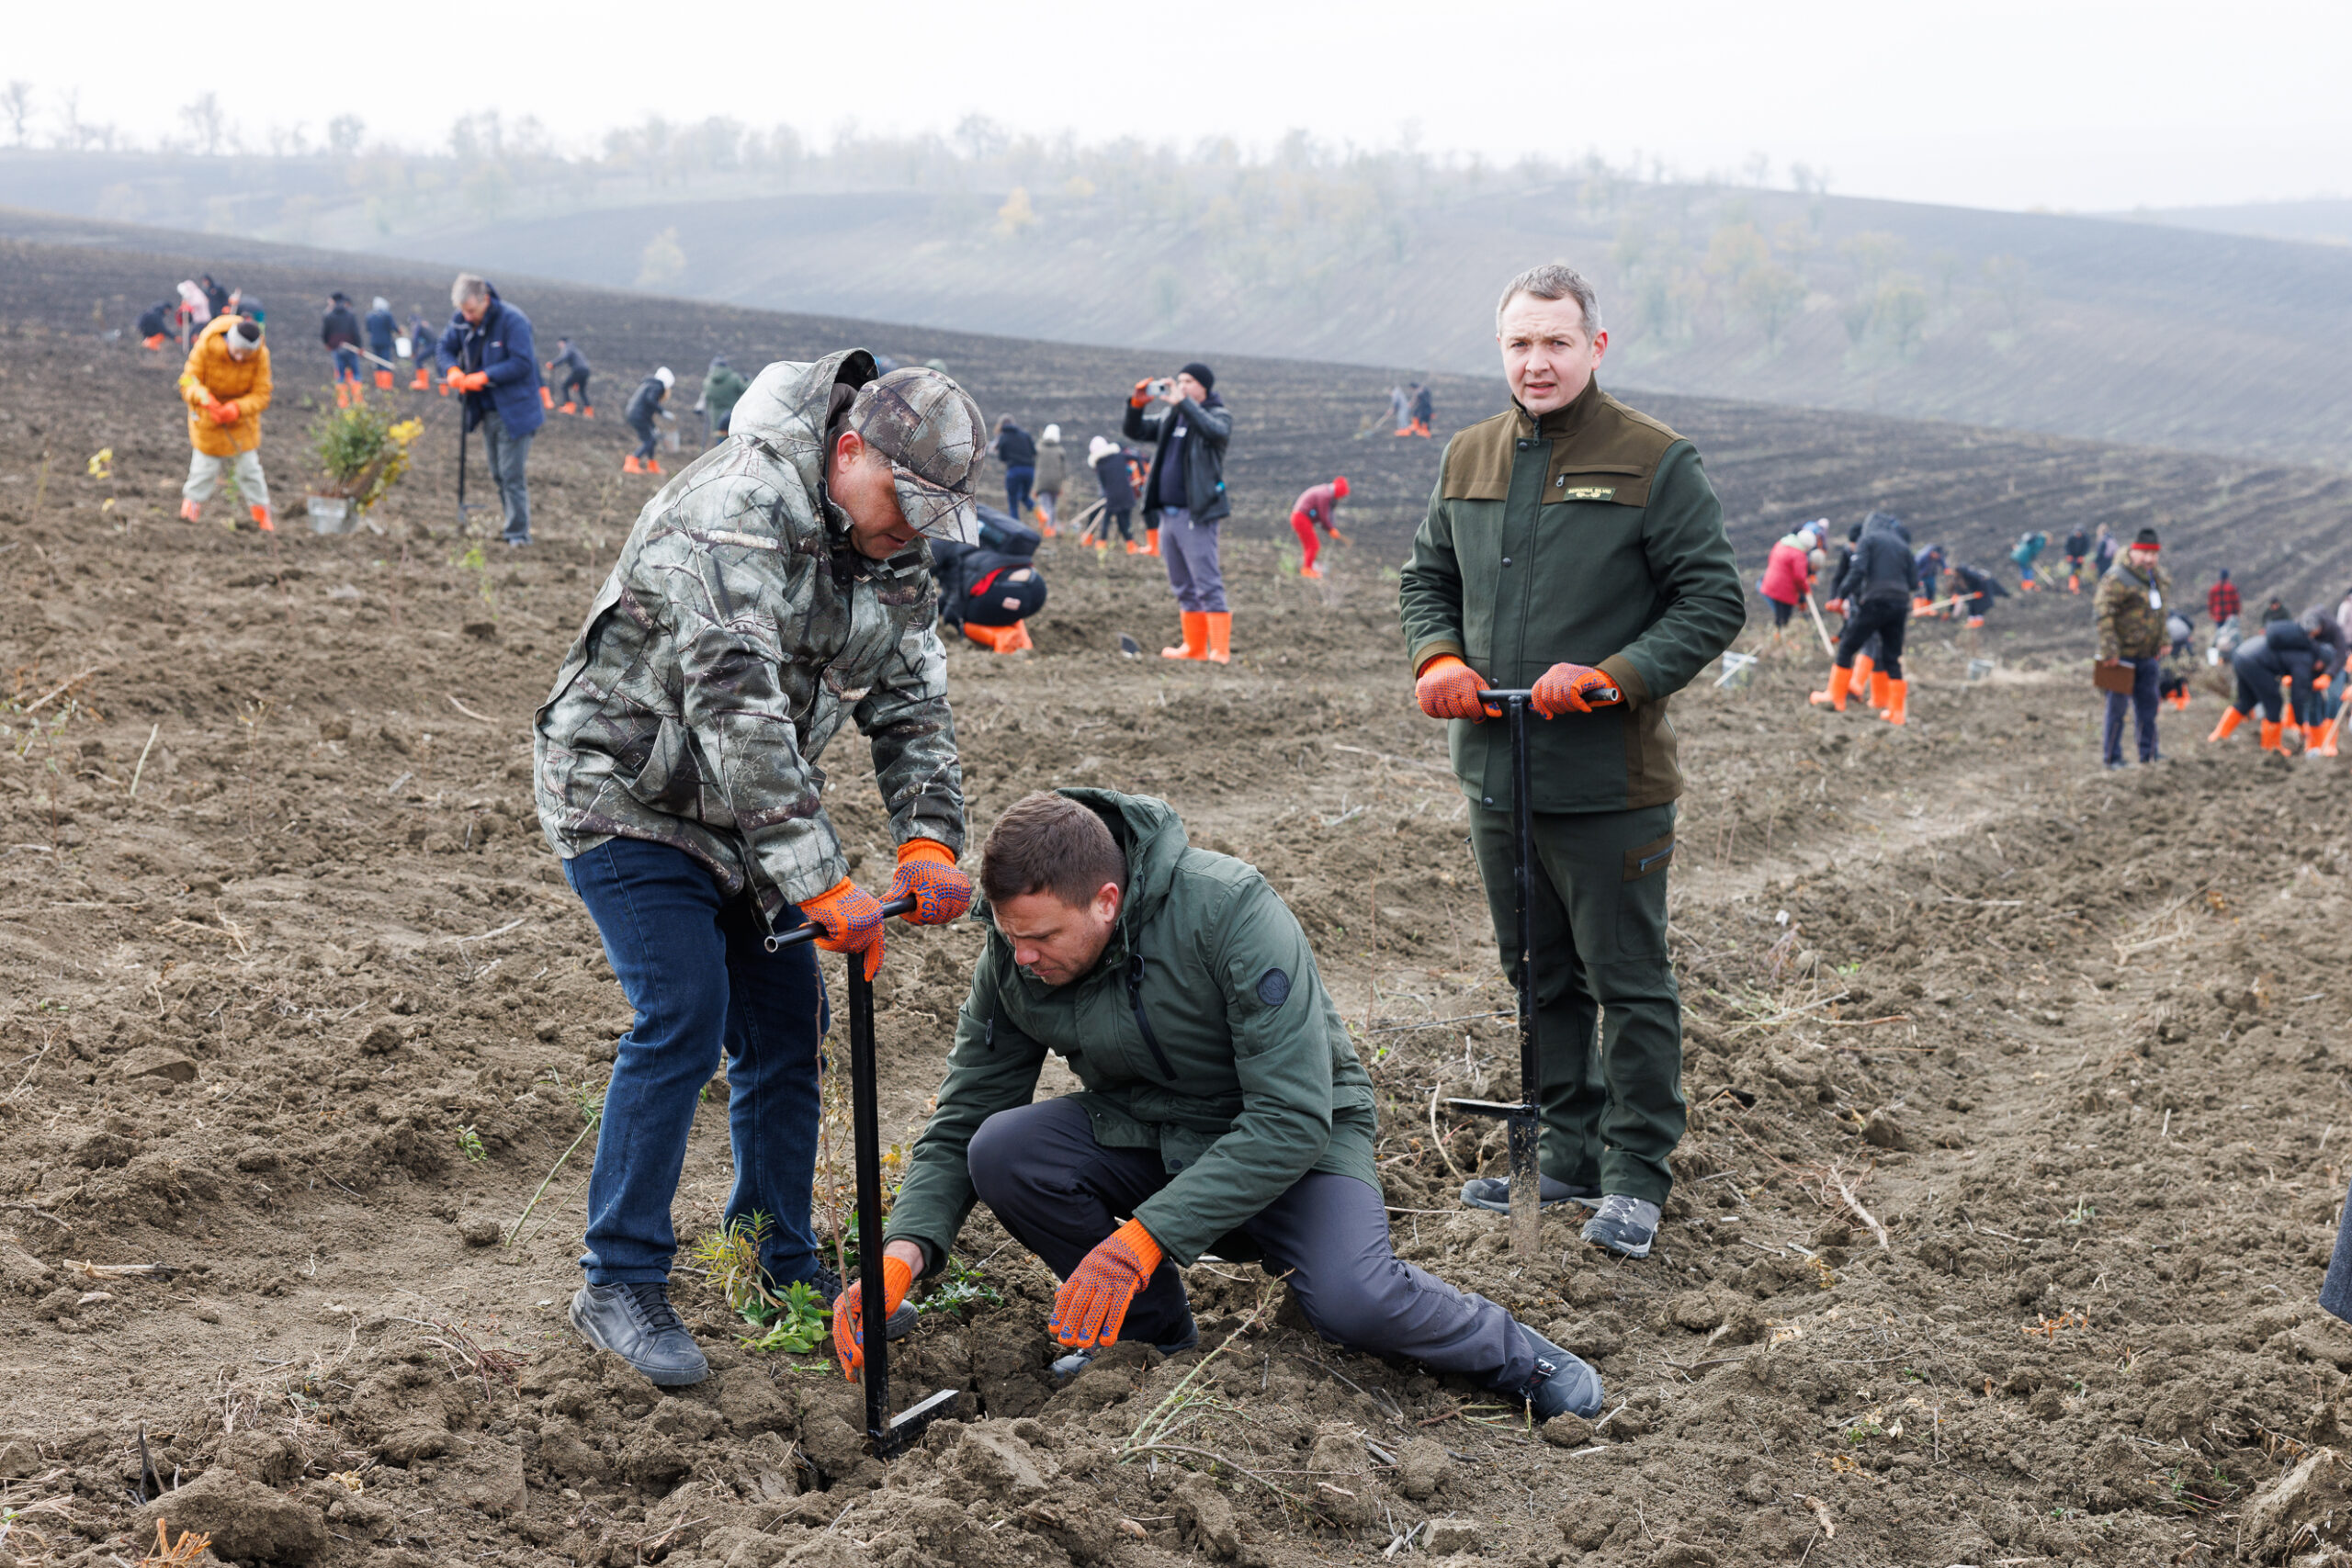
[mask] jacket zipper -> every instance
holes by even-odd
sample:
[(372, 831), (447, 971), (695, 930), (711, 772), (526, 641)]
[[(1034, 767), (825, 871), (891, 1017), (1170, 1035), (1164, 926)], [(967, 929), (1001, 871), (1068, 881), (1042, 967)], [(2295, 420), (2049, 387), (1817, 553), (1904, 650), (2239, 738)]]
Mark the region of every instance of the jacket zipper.
[(1171, 1066), (1157, 1038), (1142, 1001), (1141, 984), (1144, 973), (1144, 961), (1139, 953), (1132, 953), (1126, 971), (1126, 987), (1131, 1009), (1143, 1039), (1166, 1079), (1172, 1083), (1175, 1077)]

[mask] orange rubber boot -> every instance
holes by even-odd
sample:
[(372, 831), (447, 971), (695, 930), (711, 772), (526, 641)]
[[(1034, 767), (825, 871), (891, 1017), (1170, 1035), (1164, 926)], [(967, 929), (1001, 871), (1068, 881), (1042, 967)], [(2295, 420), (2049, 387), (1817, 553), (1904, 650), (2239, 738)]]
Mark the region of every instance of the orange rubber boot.
[(1181, 646), (1162, 648), (1162, 658), (1182, 660), (1201, 660), (1206, 656), (1208, 615), (1204, 612), (1182, 612), (1182, 620), (1183, 642)]
[(551, 409), (555, 406), (550, 390), (543, 383), (539, 389), (539, 395), (542, 401), (543, 408)]
[(2070, 573), (2068, 583), (2068, 592), (2076, 594), (2080, 592), (2078, 573)]
[(180, 519), (192, 523), (201, 520), (201, 506), (198, 502), (184, 497), (179, 509)]
[(335, 399), (338, 409), (347, 408), (349, 401), (347, 384), (339, 378), (334, 383)]
[(574, 415), (578, 412), (576, 404), (568, 400), (559, 408), (558, 412), (567, 415)]
[(2321, 744), (2322, 737), (2322, 727), (2316, 723), (2301, 726), (2303, 743), (2302, 749), (2306, 755), (2316, 753)]
[(1886, 722), (1899, 727), (1907, 723), (1907, 680), (1889, 680), (1890, 706), (1880, 715)]
[(967, 637), (998, 654), (1010, 654), (1033, 649), (1035, 645), (1028, 633), (1024, 622), (1017, 622), (1009, 626), (998, 627), (978, 626), (968, 622), (962, 627)]
[(644, 471), (650, 474), (663, 474), (665, 471), (659, 462), (658, 457), (645, 459)]
[(1227, 664), (1230, 660), (1230, 636), (1232, 617), (1230, 612), (1212, 612), (1205, 615), (1208, 643), (1207, 659), (1211, 661)]
[(1159, 541), (1159, 529), (1148, 528), (1146, 532), (1146, 543), (1143, 554), (1153, 557), (1159, 557), (1161, 553)]
[(1874, 671), (1874, 662), (1871, 655), (1864, 653), (1857, 656), (1852, 666), (1851, 687), (1858, 692), (1870, 689)]
[(2208, 738), (2209, 743), (2217, 743), (2225, 739), (2243, 723), (2246, 716), (2233, 706), (2226, 709), (2213, 732)]
[(623, 472), (627, 474), (635, 474), (644, 471), (642, 466), (634, 453), (625, 456)]
[(1145, 547), (1131, 537), (1125, 541), (1125, 553), (1131, 556), (1142, 553)]
[(425, 369), (420, 365), (415, 369), (413, 378), (410, 384), (410, 389), (427, 389), (430, 384), (430, 378)]
[(2318, 747), (2318, 755), (2332, 757), (2338, 755), (2336, 740), (2337, 731), (2340, 721), (2340, 714), (2338, 718), (2329, 720), (2322, 728)]
[(2283, 753), (2282, 739), (2284, 722), (2264, 719), (2260, 727), (2260, 748), (2266, 750)]
[(1831, 705), (1837, 711), (1844, 712), (1854, 672), (1850, 668), (1833, 666), (1828, 691), (1811, 693), (1808, 699), (1813, 705)]
[(375, 371), (374, 379), (379, 389), (388, 391), (394, 389), (392, 372), (379, 368)]
[(581, 417), (592, 419), (594, 417), (594, 406), (582, 404)]
[(1892, 693), (1899, 684), (1883, 671), (1874, 671), (1870, 679), (1870, 705), (1883, 716), (1893, 701)]
[(255, 504), (250, 507), (250, 514), (257, 528), (263, 532), (275, 532), (274, 522), (270, 509), (265, 505)]

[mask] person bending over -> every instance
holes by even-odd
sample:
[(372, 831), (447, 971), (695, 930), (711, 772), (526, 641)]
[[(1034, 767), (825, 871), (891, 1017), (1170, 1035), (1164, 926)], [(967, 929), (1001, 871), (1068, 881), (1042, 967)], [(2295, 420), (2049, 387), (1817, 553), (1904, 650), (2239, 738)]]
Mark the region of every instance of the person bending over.
[(1879, 669), (1886, 678), (1888, 705), (1882, 715), (1892, 725), (1906, 723), (1907, 684), (1901, 667), (1904, 641), (1917, 588), (1917, 568), (1906, 526), (1892, 513), (1871, 513), (1836, 594), (1847, 606), (1848, 618), (1838, 644), (1828, 690), (1809, 694), (1811, 702), (1843, 711), (1854, 680), (1855, 657), (1875, 636), (1881, 650)]
[[(895, 1313), (914, 1278), (939, 1271), (976, 1201), (1061, 1279), (1051, 1318), (1066, 1376), (1125, 1336), (1176, 1354), (1199, 1339), (1179, 1270), (1210, 1252), (1283, 1275), (1306, 1320), (1324, 1339), (1369, 1354), (1407, 1358), (1530, 1403), (1538, 1419), (1599, 1411), (1602, 1390), (1593, 1369), (1515, 1321), (1499, 1304), (1452, 1286), (1393, 1255), (1375, 1161), (1376, 1099), (1296, 919), (1254, 867), (1189, 845), (1177, 813), (1158, 799), (1078, 787), (1023, 797), (1001, 817), (983, 847), (980, 885), (992, 929), (975, 969), (935, 1110), (913, 1149), (886, 1230), (887, 1306)], [(833, 1308), (835, 1348), (851, 1376), (863, 1364), (862, 1294), (849, 1289)], [(1047, 1053), (1064, 1055), (1084, 1091), (1038, 1101), (1035, 1088)]]

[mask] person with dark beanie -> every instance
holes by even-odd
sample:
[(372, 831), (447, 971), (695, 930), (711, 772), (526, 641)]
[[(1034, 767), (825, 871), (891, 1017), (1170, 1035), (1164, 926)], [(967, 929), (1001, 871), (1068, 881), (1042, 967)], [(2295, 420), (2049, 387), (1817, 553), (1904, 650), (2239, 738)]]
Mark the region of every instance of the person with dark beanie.
[[(1170, 378), (1136, 382), (1125, 418), (1124, 434), (1130, 440), (1152, 440), (1156, 444), (1143, 500), (1148, 534), (1159, 543), (1182, 617), (1183, 644), (1162, 649), (1163, 658), (1229, 662), (1231, 620), (1220, 572), (1219, 525), (1231, 511), (1221, 472), (1232, 426), (1231, 415), (1214, 389), (1215, 375), (1207, 365), (1192, 361)], [(1146, 412), (1156, 399), (1162, 407)]]
[(2160, 564), (2158, 534), (2153, 527), (2143, 527), (2122, 557), (2098, 581), (2093, 602), (2098, 635), (2098, 659), (2104, 663), (2122, 662), (2130, 667), (2133, 682), (2129, 691), (2109, 690), (2106, 694), (2103, 762), (2109, 771), (2123, 767), (2122, 735), (2127, 710), (2135, 716), (2138, 761), (2144, 765), (2160, 761), (2157, 728), (2161, 661), (2169, 640), (2165, 625), (2171, 592), (2170, 578)]

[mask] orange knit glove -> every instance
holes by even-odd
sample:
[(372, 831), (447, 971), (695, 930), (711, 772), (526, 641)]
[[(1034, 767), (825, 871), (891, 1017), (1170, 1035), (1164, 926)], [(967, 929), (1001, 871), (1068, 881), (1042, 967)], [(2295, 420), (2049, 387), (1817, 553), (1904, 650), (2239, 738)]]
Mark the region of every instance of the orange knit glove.
[(1431, 718), (1464, 719), (1476, 723), (1487, 716), (1499, 716), (1494, 709), (1482, 707), (1476, 695), (1487, 683), (1458, 657), (1442, 655), (1431, 660), (1423, 667), (1417, 681), (1416, 698), (1422, 711)]
[(460, 377), (457, 384), (459, 390), (469, 392), (482, 390), (489, 387), (490, 379), (486, 371), (478, 370)]
[(884, 917), (881, 902), (846, 877), (816, 897), (802, 902), (799, 907), (805, 917), (820, 930), (815, 945), (827, 951), (864, 955), (864, 977), (870, 982), (877, 972), (884, 955)]
[(1563, 661), (1551, 667), (1533, 687), (1530, 705), (1548, 720), (1568, 712), (1589, 713), (1597, 706), (1610, 705), (1623, 701), (1623, 693), (1610, 676), (1596, 669)]
[(1060, 1343), (1074, 1348), (1115, 1345), (1127, 1308), (1164, 1256), (1139, 1221), (1131, 1219), (1089, 1253), (1057, 1292), (1050, 1326)]
[(955, 856), (943, 843), (918, 837), (899, 846), (897, 872), (883, 902), (892, 903), (911, 896), (918, 907), (904, 918), (917, 924), (940, 926), (962, 917), (969, 908), (974, 890), (969, 877), (956, 866)]
[(214, 423), (226, 426), (236, 423), (242, 416), (240, 411), (234, 403), (216, 402), (208, 405), (204, 412)]
[(1149, 390), (1150, 379), (1147, 378), (1136, 382), (1130, 399), (1130, 406), (1138, 409), (1145, 407), (1150, 400)]
[[(861, 1282), (853, 1280), (835, 1301), (831, 1314), (831, 1336), (836, 1354), (847, 1379), (856, 1381), (862, 1369), (864, 1328), (862, 1317), (864, 1295)], [(910, 1289), (913, 1276), (911, 1267), (898, 1257), (884, 1257), (885, 1318), (898, 1311)]]

